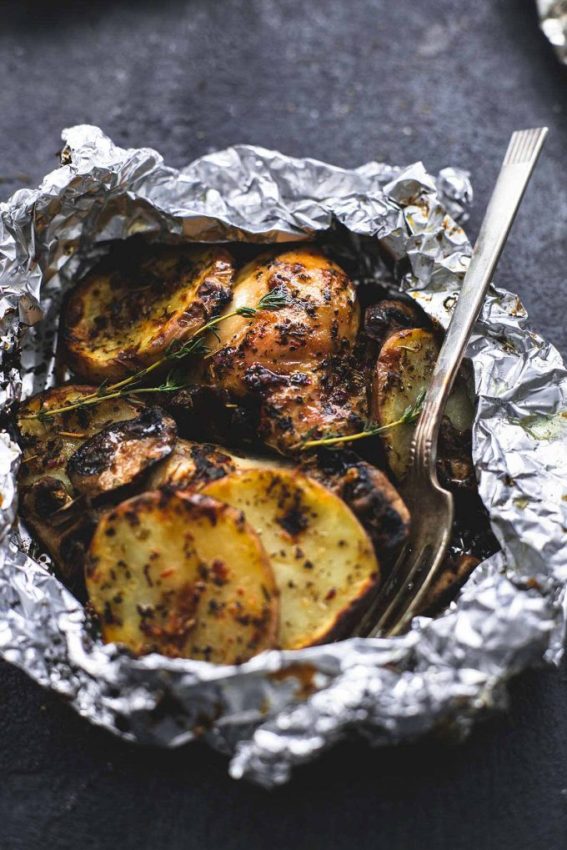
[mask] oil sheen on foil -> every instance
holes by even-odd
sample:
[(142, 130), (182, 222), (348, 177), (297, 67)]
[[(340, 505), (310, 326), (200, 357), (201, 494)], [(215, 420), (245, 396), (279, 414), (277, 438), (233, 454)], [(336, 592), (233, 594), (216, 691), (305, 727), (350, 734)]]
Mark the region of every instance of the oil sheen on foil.
[[(78, 126), (65, 131), (62, 166), (47, 176), (37, 190), (21, 190), (0, 207), (0, 333), (4, 358), (0, 390), (6, 429), (0, 436), (0, 654), (44, 686), (62, 694), (88, 720), (130, 740), (174, 747), (200, 736), (230, 756), (230, 773), (269, 786), (287, 781), (292, 769), (347, 735), (362, 734), (373, 745), (408, 741), (439, 727), (464, 734), (478, 715), (506, 703), (506, 680), (516, 672), (543, 661), (557, 663), (562, 651), (567, 573), (567, 374), (557, 351), (527, 327), (525, 311), (516, 295), (492, 288), (469, 348), (478, 399), (473, 446), (481, 493), (502, 550), (477, 568), (454, 603), (437, 619), (417, 618), (408, 634), (394, 639), (359, 639), (293, 652), (270, 651), (237, 668), (151, 655), (136, 659), (92, 637), (82, 607), (46, 568), (45, 559), (33, 560), (26, 530), (15, 526), (18, 450), (9, 432), (13, 402), (52, 383), (52, 360), (61, 294), (71, 279), (94, 263), (110, 241), (140, 234), (157, 240), (175, 237), (203, 241), (287, 242), (338, 229), (349, 236), (352, 251), (363, 252), (369, 236), (394, 258), (395, 283), (412, 294), (429, 314), (446, 324), (472, 249), (460, 224), (472, 195), (467, 173), (449, 167), (434, 179), (419, 162), (403, 169), (373, 162), (349, 171), (308, 159), (299, 160), (253, 146), (240, 146), (205, 156), (180, 171), (166, 167), (155, 150), (117, 148), (97, 127)], [(371, 268), (368, 274), (391, 276), (385, 265)]]

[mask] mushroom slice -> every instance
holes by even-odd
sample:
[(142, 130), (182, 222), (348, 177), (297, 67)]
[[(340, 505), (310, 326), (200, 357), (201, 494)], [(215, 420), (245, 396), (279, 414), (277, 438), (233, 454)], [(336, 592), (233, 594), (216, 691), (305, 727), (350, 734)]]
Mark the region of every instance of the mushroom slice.
[(176, 440), (176, 423), (157, 406), (145, 410), (136, 418), (111, 424), (82, 444), (68, 460), (66, 470), (73, 487), (80, 493), (93, 499), (103, 494), (136, 481), (148, 468), (171, 454)]
[(149, 489), (167, 488), (179, 490), (187, 490), (224, 476), (235, 469), (235, 465), (233, 457), (218, 446), (210, 443), (200, 443), (180, 439), (176, 443), (172, 453), (161, 463), (152, 470), (148, 482)]
[[(40, 393), (26, 400), (20, 407), (17, 420), (22, 456), (18, 477), (19, 505), (21, 514), (30, 530), (52, 558), (57, 572), (69, 589), (80, 595), (84, 592), (83, 559), (82, 554), (98, 519), (96, 511), (85, 505), (84, 499), (78, 498), (66, 472), (67, 462), (83, 442), (114, 422), (137, 417), (143, 406), (123, 398), (107, 399), (93, 406), (80, 406), (81, 399), (96, 392), (96, 387), (69, 384)], [(50, 415), (53, 411), (63, 411)]]
[(343, 637), (377, 585), (379, 577), (379, 565), (370, 540), (360, 523), (343, 501), (319, 483), (296, 471), (249, 469), (234, 472), (206, 486), (202, 492), (243, 512), (247, 520), (257, 531), (268, 554), (280, 594), (280, 613), (279, 645), (286, 649), (300, 648)]
[(66, 472), (66, 463), (81, 444), (112, 423), (137, 417), (144, 406), (138, 402), (132, 402), (124, 398), (105, 399), (92, 406), (81, 406), (81, 400), (88, 396), (96, 395), (97, 387), (69, 384), (39, 393), (29, 398), (20, 406), (17, 422), (23, 454), (19, 475), (19, 486), (23, 490), (46, 475), (60, 479), (70, 493), (72, 488)]
[(104, 516), (98, 525), (91, 544), (86, 573), (87, 587), (92, 605), (100, 618), (104, 640), (125, 645), (136, 654), (159, 652), (170, 657), (184, 657), (229, 664), (243, 662), (264, 649), (274, 646), (277, 631), (278, 601), (274, 579), (267, 556), (256, 533), (237, 510), (208, 497), (169, 492), (151, 492), (129, 499)]

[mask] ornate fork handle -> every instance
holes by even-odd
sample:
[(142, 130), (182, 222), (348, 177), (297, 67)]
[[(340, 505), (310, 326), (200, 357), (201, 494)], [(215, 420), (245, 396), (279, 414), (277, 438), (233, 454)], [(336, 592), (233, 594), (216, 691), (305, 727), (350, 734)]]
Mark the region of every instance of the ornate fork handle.
[(435, 482), (438, 435), (445, 406), (487, 291), (493, 273), (547, 133), (547, 127), (513, 133), (471, 259), (428, 389), (420, 418), (416, 428), (412, 449), (412, 463), (414, 470), (425, 470)]
[(442, 566), (450, 540), (454, 515), (454, 501), (451, 493), (440, 486), (436, 472), (437, 446), (441, 421), (446, 403), (495, 268), (547, 133), (547, 128), (517, 132), (513, 134), (481, 227), (480, 232), (426, 395), (422, 412), (414, 434), (411, 465), (400, 489), (412, 516), (409, 538), (383, 587), (361, 621), (358, 633), (372, 636), (399, 634), (420, 610), (429, 589)]

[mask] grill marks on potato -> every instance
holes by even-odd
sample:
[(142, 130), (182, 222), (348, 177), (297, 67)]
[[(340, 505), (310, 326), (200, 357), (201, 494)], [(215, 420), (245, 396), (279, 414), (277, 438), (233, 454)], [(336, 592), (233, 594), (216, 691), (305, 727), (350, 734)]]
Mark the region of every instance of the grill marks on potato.
[(136, 653), (158, 652), (171, 656), (188, 657), (221, 663), (240, 663), (275, 644), (278, 613), (277, 592), (267, 556), (256, 533), (245, 520), (242, 513), (213, 499), (198, 495), (152, 492), (125, 501), (100, 521), (91, 545), (87, 571), (87, 584), (91, 601), (101, 620), (104, 639), (123, 644)]
[(205, 248), (190, 246), (154, 246), (145, 251), (127, 266), (112, 267), (112, 261), (107, 259), (74, 288), (70, 295), (63, 316), (63, 342), (67, 361), (75, 372), (91, 381), (118, 380), (156, 361), (171, 343), (185, 341), (230, 301), (234, 270), (232, 259), (226, 250), (216, 247)]
[(379, 577), (379, 565), (367, 534), (344, 502), (320, 484), (295, 471), (250, 469), (234, 472), (206, 486), (202, 492), (243, 512), (247, 520), (257, 531), (267, 552), (280, 594), (280, 612), (279, 646), (289, 649), (304, 647), (341, 637), (347, 630), (351, 619), (376, 585)]

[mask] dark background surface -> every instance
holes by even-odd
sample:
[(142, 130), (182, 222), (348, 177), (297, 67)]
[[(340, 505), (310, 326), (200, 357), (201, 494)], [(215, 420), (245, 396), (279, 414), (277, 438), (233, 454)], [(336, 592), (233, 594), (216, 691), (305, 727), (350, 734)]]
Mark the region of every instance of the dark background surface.
[[(236, 0), (149, 0), (45, 3), (3, 0), (0, 4), (0, 200), (22, 185), (33, 185), (55, 165), (61, 127), (83, 122), (98, 124), (121, 145), (158, 147), (170, 165), (180, 166), (204, 152), (245, 141), (350, 167), (374, 158), (402, 164), (421, 158), (432, 171), (451, 163), (471, 170), (477, 197), (469, 231), (475, 233), (511, 129), (547, 124), (552, 132), (496, 276), (499, 283), (520, 293), (537, 327), (566, 354), (565, 318), (567, 288), (565, 284), (567, 75), (540, 34), (532, 0)], [(564, 671), (526, 674), (512, 686), (510, 715), (485, 723), (462, 748), (429, 744), (385, 751), (347, 743), (296, 774), (292, 784), (271, 794), (227, 778), (225, 760), (197, 745), (170, 754), (130, 747), (91, 727), (13, 668), (0, 665), (0, 850), (79, 848), (172, 848), (333, 850), (341, 848), (529, 850), (567, 847), (567, 677)]]

